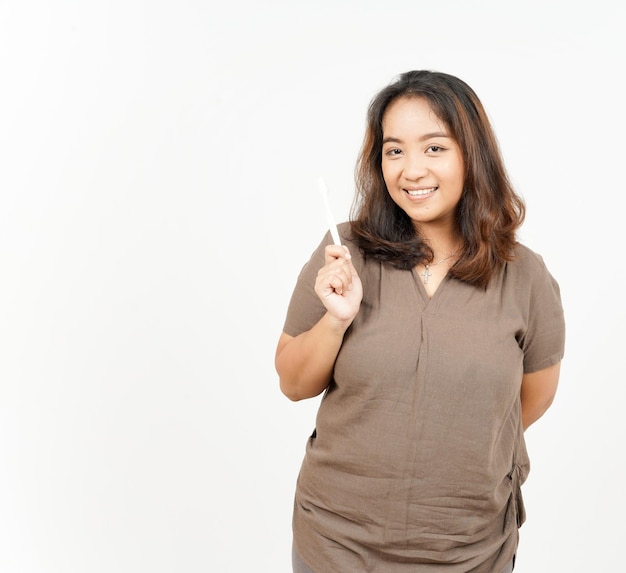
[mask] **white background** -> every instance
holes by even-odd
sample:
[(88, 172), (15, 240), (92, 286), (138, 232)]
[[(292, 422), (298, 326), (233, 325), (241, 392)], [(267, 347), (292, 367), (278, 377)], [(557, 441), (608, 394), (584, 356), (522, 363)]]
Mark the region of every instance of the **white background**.
[(289, 572), (291, 506), (296, 477), (318, 402), (291, 403), (280, 394), (272, 360), (295, 277), (326, 229), (315, 179), (325, 176), (337, 219), (346, 219), (353, 192), (352, 176), (369, 99), (401, 71), (428, 68), (459, 75), (477, 90), (493, 122), (512, 178), (529, 209), (521, 240), (542, 254), (561, 287), (569, 329), (559, 395), (550, 412), (526, 433), (534, 469), (524, 489), (528, 513), (516, 573), (614, 571), (623, 569), (624, 509), (624, 269), (624, 62), (624, 4), (614, 1), (394, 1), (236, 2), (120, 0), (104, 2), (0, 0), (0, 569), (3, 573), (164, 572)]

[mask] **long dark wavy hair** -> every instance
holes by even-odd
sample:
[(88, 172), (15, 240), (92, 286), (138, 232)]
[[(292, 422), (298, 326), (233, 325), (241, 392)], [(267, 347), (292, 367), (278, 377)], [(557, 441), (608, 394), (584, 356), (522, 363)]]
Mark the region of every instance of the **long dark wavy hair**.
[(365, 257), (387, 262), (396, 268), (410, 269), (421, 263), (432, 262), (433, 253), (409, 217), (391, 198), (384, 182), (381, 165), (383, 132), (382, 125), (384, 113), (393, 101), (402, 97), (413, 97), (426, 99), (438, 117), (448, 128), (451, 136), (461, 148), (465, 167), (464, 189), (456, 211), (456, 221), (463, 243), (460, 257), (450, 270), (451, 276), (476, 286), (486, 287), (494, 274), (505, 262), (513, 259), (517, 230), (523, 222), (525, 214), (525, 203), (515, 192), (508, 177), (495, 135), (483, 106), (472, 88), (455, 76), (439, 72), (420, 70), (403, 73), (373, 98), (368, 109), (366, 132), (355, 170), (356, 194), (351, 213), (351, 229), (357, 244)]

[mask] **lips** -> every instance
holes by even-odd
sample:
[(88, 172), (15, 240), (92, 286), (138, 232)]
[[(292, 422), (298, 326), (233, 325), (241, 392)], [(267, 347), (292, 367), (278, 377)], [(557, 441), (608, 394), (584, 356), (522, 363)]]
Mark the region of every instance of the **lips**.
[(404, 188), (404, 191), (412, 197), (425, 197), (430, 195), (436, 191), (438, 187), (429, 187), (431, 188), (409, 189)]

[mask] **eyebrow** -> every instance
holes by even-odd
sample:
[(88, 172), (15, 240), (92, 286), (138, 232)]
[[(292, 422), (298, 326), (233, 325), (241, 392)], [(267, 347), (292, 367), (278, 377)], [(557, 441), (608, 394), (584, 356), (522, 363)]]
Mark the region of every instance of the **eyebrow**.
[[(418, 139), (421, 141), (425, 141), (429, 139), (436, 138), (450, 138), (451, 136), (443, 132), (433, 132), (424, 135)], [(393, 137), (385, 137), (382, 142), (383, 144), (390, 143), (402, 143), (401, 139)]]

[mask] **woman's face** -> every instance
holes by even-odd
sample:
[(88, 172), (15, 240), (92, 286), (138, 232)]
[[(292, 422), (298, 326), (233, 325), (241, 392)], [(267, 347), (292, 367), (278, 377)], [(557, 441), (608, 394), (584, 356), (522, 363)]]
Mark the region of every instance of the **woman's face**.
[(390, 103), (383, 116), (382, 173), (389, 193), (394, 202), (401, 208), (422, 231), (431, 226), (453, 230), (455, 223), (455, 209), (463, 193), (464, 181), (464, 164), (461, 149), (449, 134), (447, 127), (432, 110), (430, 104), (424, 98), (402, 97)]

